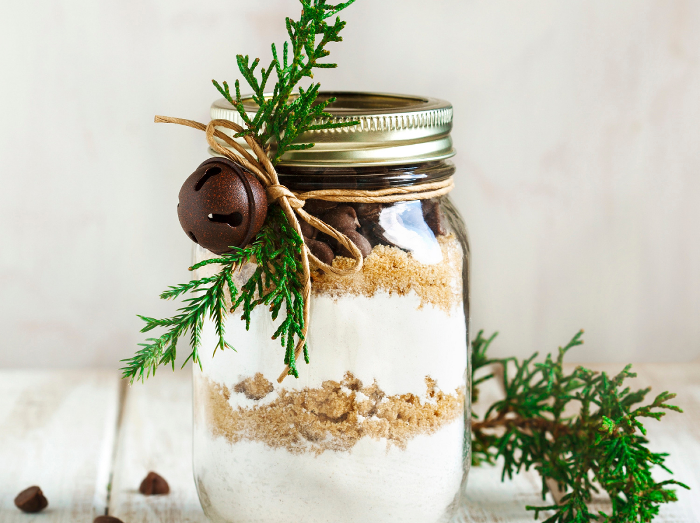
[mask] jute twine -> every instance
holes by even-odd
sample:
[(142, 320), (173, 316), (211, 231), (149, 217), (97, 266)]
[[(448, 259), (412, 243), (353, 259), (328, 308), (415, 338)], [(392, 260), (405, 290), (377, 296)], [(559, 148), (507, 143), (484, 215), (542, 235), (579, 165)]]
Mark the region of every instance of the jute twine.
[[(303, 210), (306, 200), (314, 199), (335, 202), (376, 203), (390, 203), (402, 201), (430, 199), (445, 195), (453, 189), (454, 183), (452, 177), (445, 180), (406, 187), (397, 187), (378, 190), (333, 189), (304, 192), (294, 192), (279, 183), (278, 175), (263, 148), (252, 136), (244, 136), (245, 140), (255, 155), (255, 158), (241, 145), (232, 138), (215, 128), (220, 127), (230, 129), (237, 133), (244, 131), (243, 127), (231, 121), (219, 119), (210, 121), (207, 125), (191, 120), (161, 116), (155, 116), (155, 123), (172, 123), (186, 126), (205, 131), (208, 144), (216, 152), (226, 157), (254, 174), (267, 190), (268, 203), (276, 202), (280, 205), (289, 221), (303, 240), (299, 219), (303, 220), (316, 229), (334, 238), (351, 253), (354, 263), (349, 269), (342, 269), (325, 263), (312, 254), (304, 241), (302, 246), (301, 257), (305, 285), (303, 290), (304, 304), (304, 313), (302, 335), (295, 349), (295, 357), (297, 361), (305, 344), (309, 326), (311, 280), (310, 259), (318, 269), (344, 277), (359, 272), (363, 265), (363, 258), (359, 249), (346, 235)], [(287, 366), (277, 380), (281, 383), (290, 370)], [(235, 150), (222, 146), (218, 140), (222, 141)]]

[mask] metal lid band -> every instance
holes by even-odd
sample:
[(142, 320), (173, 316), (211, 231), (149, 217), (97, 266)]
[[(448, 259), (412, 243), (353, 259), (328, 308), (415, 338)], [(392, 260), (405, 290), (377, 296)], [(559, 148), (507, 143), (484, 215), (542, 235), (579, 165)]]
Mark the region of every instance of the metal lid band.
[[(441, 160), (452, 157), (455, 153), (450, 135), (453, 115), (452, 107), (448, 102), (438, 99), (392, 94), (356, 92), (320, 92), (319, 101), (335, 96), (337, 100), (326, 108), (336, 122), (359, 120), (357, 125), (342, 128), (307, 132), (297, 138), (298, 143), (315, 142), (314, 148), (284, 153), (279, 165), (304, 167), (325, 166), (337, 166), (356, 167), (382, 165), (394, 165)], [(214, 102), (211, 107), (211, 118), (228, 120), (243, 125), (242, 120), (235, 108), (223, 98)], [(248, 113), (255, 113), (257, 106), (251, 98), (244, 98), (244, 107)], [(230, 136), (234, 134), (230, 129), (217, 128)]]

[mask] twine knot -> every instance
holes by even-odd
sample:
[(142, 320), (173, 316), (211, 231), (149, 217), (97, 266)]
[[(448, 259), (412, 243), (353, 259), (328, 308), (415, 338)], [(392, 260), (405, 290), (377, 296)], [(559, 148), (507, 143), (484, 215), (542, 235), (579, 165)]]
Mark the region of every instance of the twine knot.
[(267, 196), (269, 202), (277, 202), (281, 198), (286, 198), (290, 206), (295, 210), (303, 207), (305, 203), (305, 200), (298, 199), (294, 193), (285, 186), (280, 184), (275, 184), (267, 187)]

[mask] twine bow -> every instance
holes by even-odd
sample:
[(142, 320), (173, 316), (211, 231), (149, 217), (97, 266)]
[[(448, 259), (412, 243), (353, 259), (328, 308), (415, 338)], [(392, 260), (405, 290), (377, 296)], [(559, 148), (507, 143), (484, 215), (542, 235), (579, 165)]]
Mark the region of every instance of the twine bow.
[[(207, 125), (191, 120), (161, 116), (155, 116), (155, 123), (172, 123), (186, 126), (205, 131), (207, 141), (211, 149), (241, 166), (255, 175), (266, 189), (269, 203), (276, 202), (281, 206), (288, 220), (302, 240), (301, 257), (304, 282), (304, 311), (302, 335), (295, 349), (295, 358), (298, 358), (305, 344), (309, 326), (311, 279), (310, 260), (321, 270), (341, 276), (351, 275), (360, 271), (363, 265), (363, 257), (357, 246), (344, 234), (304, 210), (305, 200), (314, 199), (336, 202), (382, 203), (391, 203), (400, 201), (429, 199), (448, 194), (454, 187), (452, 177), (445, 180), (406, 187), (397, 187), (378, 190), (330, 189), (296, 193), (279, 183), (278, 175), (264, 150), (257, 140), (250, 135), (243, 137), (255, 155), (255, 158), (240, 144), (216, 128), (221, 127), (230, 129), (237, 133), (244, 131), (243, 127), (231, 121), (219, 119), (210, 121)], [(310, 252), (302, 233), (299, 218), (316, 229), (336, 239), (351, 255), (355, 263), (349, 269), (342, 269), (325, 263)], [(290, 369), (287, 366), (278, 379), (280, 383), (287, 376)], [(227, 144), (230, 148), (222, 146), (219, 140)]]

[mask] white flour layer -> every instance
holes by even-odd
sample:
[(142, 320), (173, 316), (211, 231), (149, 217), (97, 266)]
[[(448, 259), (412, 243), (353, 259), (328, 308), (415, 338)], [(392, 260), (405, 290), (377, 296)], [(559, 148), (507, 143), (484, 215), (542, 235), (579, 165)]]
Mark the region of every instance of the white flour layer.
[[(348, 452), (327, 451), (318, 456), (312, 453), (293, 454), (284, 449), (273, 449), (260, 442), (245, 441), (231, 444), (223, 438), (214, 438), (199, 409), (205, 409), (205, 402), (195, 396), (195, 472), (202, 501), (211, 517), (217, 513), (220, 522), (253, 523), (367, 523), (373, 521), (404, 523), (434, 523), (446, 521), (463, 477), (464, 422), (461, 416), (431, 435), (422, 434), (408, 441), (407, 448), (388, 447), (386, 441), (364, 437)], [(232, 389), (236, 383), (259, 372), (272, 382), (276, 390), (258, 402), (232, 392), (230, 406), (248, 408), (274, 400), (280, 387), (288, 389), (318, 388), (326, 380), (340, 381), (349, 371), (367, 387), (375, 381), (388, 396), (412, 393), (426, 401), (426, 375), (435, 380), (438, 388), (448, 394), (464, 393), (467, 362), (466, 325), (460, 302), (449, 312), (424, 304), (413, 291), (404, 296), (379, 293), (371, 297), (347, 295), (339, 297), (314, 296), (311, 303), (310, 364), (298, 363), (300, 378), (287, 377), (281, 385), (275, 381), (283, 369), (283, 348), (270, 338), (276, 327), (265, 308), (255, 309), (249, 332), (238, 316), (228, 318), (226, 338), (238, 351), (217, 352), (213, 359), (209, 348), (216, 345), (212, 325), (207, 326), (202, 342), (202, 373), (195, 367), (195, 381), (207, 379)]]
[(208, 431), (199, 429), (195, 433), (195, 447), (200, 449), (195, 460), (196, 476), (202, 503), (208, 516), (217, 523), (447, 523), (451, 514), (451, 506), (459, 490), (462, 477), (462, 454), (463, 422), (457, 421), (430, 435), (420, 435), (409, 442), (405, 450), (394, 447), (387, 450), (386, 441), (362, 438), (350, 452), (326, 452), (317, 456), (313, 454), (295, 455), (283, 449), (271, 449), (263, 443), (246, 441), (231, 445), (222, 438), (213, 439)]

